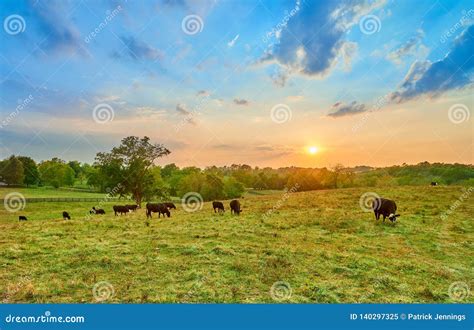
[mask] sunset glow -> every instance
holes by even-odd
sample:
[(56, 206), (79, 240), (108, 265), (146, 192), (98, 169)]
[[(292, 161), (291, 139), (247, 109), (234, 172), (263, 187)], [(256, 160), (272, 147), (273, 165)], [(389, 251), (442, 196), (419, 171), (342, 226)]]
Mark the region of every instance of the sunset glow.
[[(0, 96), (2, 138), (0, 156), (6, 157), (20, 151), (38, 160), (49, 159), (60, 154), (63, 159), (93, 162), (95, 153), (109, 149), (125, 135), (148, 136), (155, 142), (164, 144), (172, 153), (159, 162), (201, 167), (244, 163), (253, 166), (330, 166), (334, 164), (383, 166), (424, 162), (472, 163), (472, 125), (474, 106), (472, 96), (472, 48), (474, 29), (472, 23), (461, 24), (463, 11), (470, 7), (470, 1), (421, 2), (414, 7), (410, 1), (308, 1), (300, 6), (298, 1), (269, 1), (265, 4), (249, 1), (178, 1), (151, 6), (146, 2), (94, 1), (86, 6), (74, 1), (62, 1), (60, 6), (53, 1), (6, 1), (4, 10), (19, 27), (0, 34), (2, 49)], [(313, 139), (322, 145), (304, 145)], [(381, 152), (382, 146), (391, 152)]]
[(308, 148), (308, 152), (313, 155), (317, 153), (318, 153), (319, 150), (318, 147), (314, 146), (312, 146)]

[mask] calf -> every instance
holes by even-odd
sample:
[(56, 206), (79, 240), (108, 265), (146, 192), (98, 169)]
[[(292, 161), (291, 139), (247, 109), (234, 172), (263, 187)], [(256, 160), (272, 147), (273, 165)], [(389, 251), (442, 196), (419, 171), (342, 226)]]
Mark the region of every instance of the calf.
[(62, 215), (64, 220), (71, 220), (71, 218), (69, 214), (67, 213), (69, 212), (63, 211)]
[(400, 216), (400, 214), (396, 214), (397, 207), (395, 202), (392, 200), (381, 198), (375, 198), (372, 205), (372, 206), (377, 221), (378, 219), (379, 221), (380, 215), (383, 215), (383, 220), (384, 222), (387, 216), (392, 222), (396, 221), (396, 218)]
[(152, 213), (158, 213), (158, 217), (160, 218), (160, 215), (163, 214), (163, 216), (167, 215), (169, 217), (171, 216), (170, 212), (168, 208), (165, 204), (161, 203), (156, 204), (152, 203), (147, 203), (146, 206), (147, 210), (146, 211), (147, 218), (152, 218)]
[(231, 214), (241, 215), (239, 214), (242, 212), (240, 202), (237, 200), (232, 200), (230, 203)]
[(113, 208), (115, 216), (117, 216), (118, 213), (122, 215), (123, 214), (125, 214), (129, 212), (129, 210), (127, 206), (118, 205), (114, 205)]
[(27, 221), (27, 220), (26, 216), (21, 216), (20, 214), (19, 219), (19, 221)]
[(135, 212), (137, 210), (138, 206), (139, 205), (133, 204), (135, 205), (125, 205), (128, 209), (130, 211)]
[(215, 213), (216, 213), (216, 209), (219, 213), (224, 212), (225, 212), (224, 206), (222, 202), (218, 201), (213, 201), (212, 205)]
[(162, 203), (169, 209), (176, 209), (176, 207), (174, 203), (170, 202), (164, 202), (166, 203)]
[(96, 209), (94, 206), (90, 212), (90, 214), (98, 214), (103, 215), (105, 214), (105, 210), (101, 209)]

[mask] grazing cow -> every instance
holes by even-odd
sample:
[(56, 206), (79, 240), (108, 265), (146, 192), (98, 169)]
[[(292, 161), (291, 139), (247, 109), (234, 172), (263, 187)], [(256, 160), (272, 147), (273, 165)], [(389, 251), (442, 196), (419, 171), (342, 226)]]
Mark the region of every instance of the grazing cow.
[(63, 211), (62, 215), (64, 220), (71, 220), (71, 218), (69, 214), (67, 213), (69, 212)]
[(169, 209), (176, 209), (176, 207), (174, 203), (170, 202), (164, 202), (166, 203), (162, 203)]
[(232, 200), (230, 203), (231, 214), (241, 215), (239, 214), (242, 212), (240, 202), (237, 200)]
[(216, 209), (219, 213), (224, 212), (225, 212), (224, 206), (222, 202), (217, 201), (213, 201), (212, 205), (215, 213), (216, 213)]
[(118, 213), (120, 213), (120, 215), (125, 214), (129, 212), (129, 210), (127, 206), (118, 205), (114, 205), (113, 208), (115, 216), (117, 216)]
[(103, 215), (105, 214), (105, 210), (101, 209), (96, 209), (94, 206), (90, 212), (90, 214), (98, 214)]
[(27, 217), (26, 216), (22, 216), (20, 214), (19, 218), (19, 221), (27, 221)]
[(372, 208), (373, 208), (376, 219), (377, 220), (379, 220), (381, 214), (382, 216), (383, 214), (383, 220), (384, 222), (387, 216), (392, 222), (396, 221), (396, 218), (400, 216), (400, 214), (396, 214), (397, 207), (395, 202), (392, 200), (381, 198), (377, 198), (373, 200)]
[(128, 209), (130, 211), (135, 212), (138, 208), (139, 206), (135, 204), (133, 205), (125, 205)]
[(147, 218), (152, 218), (152, 213), (158, 213), (158, 217), (160, 218), (160, 215), (163, 214), (163, 216), (167, 215), (169, 217), (171, 216), (170, 212), (168, 208), (165, 204), (161, 203), (156, 204), (152, 203), (147, 203), (146, 206), (147, 210), (146, 212)]
[(436, 186), (439, 184), (436, 182), (431, 182), (431, 186)]

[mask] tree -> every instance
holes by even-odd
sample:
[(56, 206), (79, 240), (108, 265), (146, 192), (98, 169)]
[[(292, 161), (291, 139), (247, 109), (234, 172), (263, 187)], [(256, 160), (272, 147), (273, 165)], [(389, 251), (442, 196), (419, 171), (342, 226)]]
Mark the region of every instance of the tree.
[(341, 164), (336, 164), (332, 169), (333, 171), (334, 181), (334, 188), (338, 188), (338, 181), (340, 178), (341, 174), (344, 170), (344, 166)]
[(170, 177), (177, 172), (179, 172), (179, 167), (178, 167), (173, 163), (172, 163), (164, 166), (161, 170), (161, 177), (165, 178), (169, 178)]
[(45, 161), (40, 163), (38, 167), (40, 174), (41, 182), (45, 185), (50, 185), (56, 188), (63, 186), (72, 186), (74, 183), (75, 174), (73, 169), (67, 164), (62, 160), (58, 158), (54, 158), (51, 160)]
[(24, 179), (24, 168), (22, 162), (16, 157), (13, 154), (3, 165), (1, 174), (4, 181), (6, 183), (9, 185), (14, 184), (22, 184)]
[(146, 186), (149, 188), (145, 190), (144, 197), (146, 200), (150, 200), (153, 197), (157, 197), (163, 200), (169, 200), (169, 187), (163, 179), (161, 175), (161, 171), (162, 169), (158, 166), (153, 166), (150, 170), (151, 175), (149, 180), (152, 180), (152, 184)]
[(78, 179), (82, 171), (81, 164), (79, 161), (75, 161), (75, 160), (73, 161), (69, 161), (68, 164), (74, 171), (75, 173), (75, 177)]
[(17, 158), (22, 162), (24, 170), (24, 178), (23, 183), (27, 185), (27, 186), (31, 185), (35, 185), (39, 183), (40, 177), (39, 171), (35, 161), (31, 158), (26, 156), (21, 156)]
[(224, 178), (223, 183), (224, 181), (224, 190), (225, 198), (231, 199), (241, 197), (245, 189), (243, 184), (237, 181), (234, 177), (230, 176)]
[(108, 169), (112, 166), (117, 170), (114, 176), (114, 184), (117, 185), (120, 183), (126, 193), (130, 193), (138, 205), (140, 205), (146, 191), (147, 193), (153, 185), (152, 175), (150, 170), (155, 160), (160, 157), (170, 154), (170, 151), (160, 144), (151, 144), (149, 137), (138, 138), (134, 136), (130, 136), (123, 139), (118, 147), (114, 147), (110, 152), (106, 153), (99, 152), (96, 156), (96, 160), (95, 165), (99, 168), (99, 172)]
[(220, 199), (225, 197), (224, 192), (224, 184), (221, 178), (217, 175), (213, 173), (206, 173), (204, 177), (204, 181), (202, 186), (200, 192), (204, 200), (209, 200)]

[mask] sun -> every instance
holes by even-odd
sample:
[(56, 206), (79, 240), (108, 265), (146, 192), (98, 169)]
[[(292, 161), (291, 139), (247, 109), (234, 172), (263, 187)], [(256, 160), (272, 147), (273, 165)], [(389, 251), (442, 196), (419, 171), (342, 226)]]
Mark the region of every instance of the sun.
[(313, 155), (317, 153), (318, 153), (319, 150), (318, 147), (314, 146), (310, 146), (308, 149), (308, 152)]

